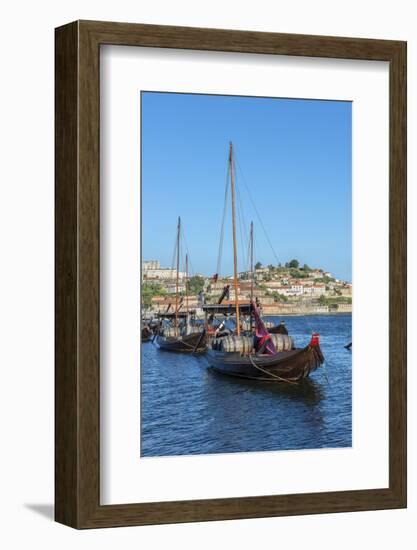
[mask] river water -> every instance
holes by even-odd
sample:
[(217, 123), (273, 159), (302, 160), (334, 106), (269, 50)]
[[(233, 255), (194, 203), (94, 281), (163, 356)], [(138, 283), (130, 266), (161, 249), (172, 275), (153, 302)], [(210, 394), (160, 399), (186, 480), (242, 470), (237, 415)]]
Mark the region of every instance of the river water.
[[(141, 456), (157, 456), (323, 448), (350, 447), (352, 439), (351, 429), (352, 423), (352, 354), (343, 347), (351, 340), (351, 314), (290, 317), (284, 318), (289, 332), (298, 347), (308, 344), (312, 330), (320, 332), (320, 344), (326, 360), (326, 366), (319, 367), (304, 383), (297, 385), (252, 381), (225, 376), (210, 369), (204, 356), (196, 357), (162, 351), (150, 342), (141, 345)], [(269, 317), (277, 323), (281, 318)]]

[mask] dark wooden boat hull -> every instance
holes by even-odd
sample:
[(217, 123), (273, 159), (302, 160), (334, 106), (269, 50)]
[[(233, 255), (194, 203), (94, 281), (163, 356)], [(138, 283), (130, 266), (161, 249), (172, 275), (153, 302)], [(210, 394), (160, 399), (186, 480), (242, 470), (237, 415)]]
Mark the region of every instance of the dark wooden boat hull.
[(141, 331), (141, 341), (144, 342), (149, 342), (151, 339), (153, 335), (152, 331), (148, 327), (144, 327)]
[(268, 328), (268, 332), (271, 334), (277, 334), (288, 335), (288, 331), (285, 326), (281, 325), (276, 325), (276, 326)]
[(194, 333), (184, 336), (178, 338), (174, 337), (167, 337), (159, 335), (157, 336), (156, 341), (161, 350), (182, 353), (193, 353), (194, 349), (196, 353), (204, 353), (206, 350), (206, 340), (204, 335), (200, 332), (198, 333)]
[(230, 353), (212, 350), (208, 350), (207, 356), (210, 366), (216, 371), (226, 375), (266, 381), (285, 382), (297, 382), (306, 378), (324, 362), (324, 358), (319, 345), (313, 346), (309, 345), (304, 348), (279, 353), (275, 356), (254, 354), (249, 356), (243, 356), (238, 353)]

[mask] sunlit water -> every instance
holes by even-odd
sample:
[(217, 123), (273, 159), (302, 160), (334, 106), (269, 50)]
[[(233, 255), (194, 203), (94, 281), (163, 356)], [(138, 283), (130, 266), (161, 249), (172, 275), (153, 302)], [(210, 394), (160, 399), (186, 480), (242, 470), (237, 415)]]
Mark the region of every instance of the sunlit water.
[(156, 456), (322, 448), (351, 446), (351, 414), (352, 392), (351, 352), (343, 347), (351, 340), (351, 315), (285, 317), (286, 325), (298, 348), (307, 345), (312, 330), (320, 332), (322, 349), (328, 365), (320, 367), (301, 385), (250, 381), (221, 375), (208, 368), (207, 359), (161, 351), (151, 343), (142, 344), (141, 392), (141, 456)]

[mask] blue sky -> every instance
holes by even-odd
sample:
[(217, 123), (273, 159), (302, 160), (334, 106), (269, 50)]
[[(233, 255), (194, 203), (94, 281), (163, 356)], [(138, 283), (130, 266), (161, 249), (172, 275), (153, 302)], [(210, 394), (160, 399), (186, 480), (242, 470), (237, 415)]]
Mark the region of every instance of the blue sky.
[[(191, 260), (191, 271), (209, 275), (216, 272), (229, 147), (232, 140), (237, 159), (236, 182), (241, 199), (242, 225), (248, 230), (250, 222), (254, 222), (255, 244), (255, 260), (265, 265), (277, 263), (275, 253), (282, 264), (294, 258), (313, 267), (321, 267), (342, 279), (351, 281), (351, 103), (347, 102), (142, 92), (142, 259), (159, 259), (164, 266), (171, 266), (177, 218), (181, 216)], [(221, 275), (231, 274), (233, 269), (230, 197), (226, 221)], [(240, 238), (240, 223), (238, 229), (239, 270), (246, 267), (246, 241)], [(256, 212), (260, 215), (273, 249), (269, 245)], [(250, 195), (255, 203), (256, 210), (252, 206)]]

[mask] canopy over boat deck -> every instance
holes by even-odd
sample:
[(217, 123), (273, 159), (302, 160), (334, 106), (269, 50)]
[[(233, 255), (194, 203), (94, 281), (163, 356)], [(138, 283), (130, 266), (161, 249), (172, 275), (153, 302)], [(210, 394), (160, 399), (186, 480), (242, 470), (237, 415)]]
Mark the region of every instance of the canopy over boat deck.
[(178, 318), (182, 319), (187, 318), (187, 316), (191, 315), (191, 316), (195, 314), (195, 310), (189, 310), (188, 312), (184, 311), (180, 311), (176, 313), (174, 312), (166, 312), (168, 313), (160, 312), (155, 315), (159, 318), (166, 319), (173, 319)]
[[(224, 303), (220, 304), (206, 304), (202, 306), (203, 311), (208, 314), (212, 314), (214, 315), (219, 314), (227, 316), (236, 314), (236, 307), (235, 303)], [(238, 308), (241, 315), (251, 315), (251, 305), (248, 301), (244, 303), (239, 303)]]

